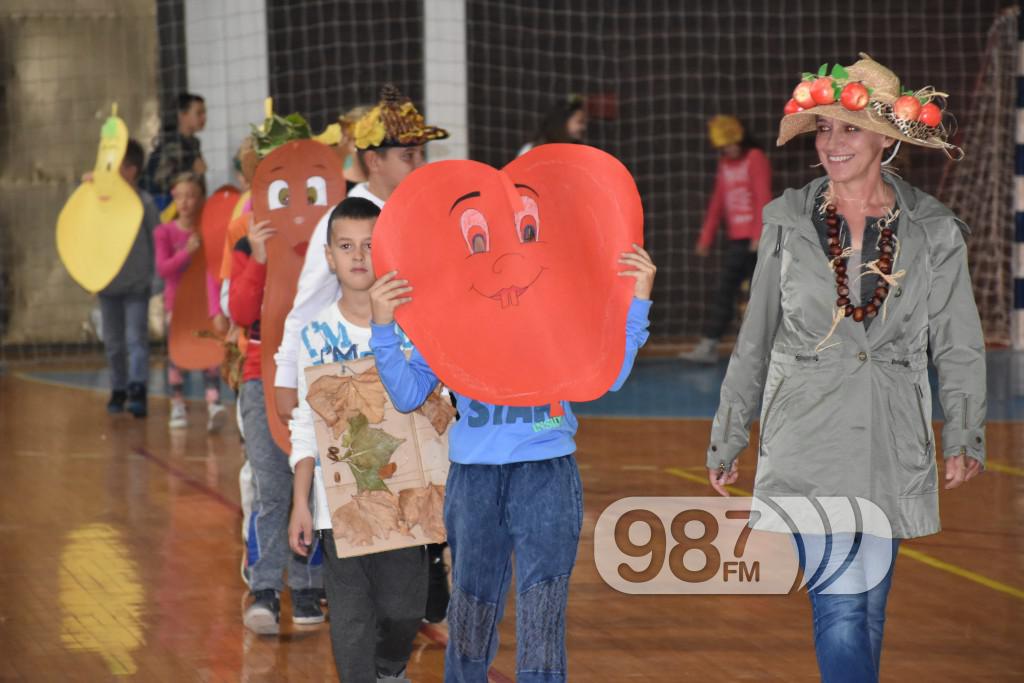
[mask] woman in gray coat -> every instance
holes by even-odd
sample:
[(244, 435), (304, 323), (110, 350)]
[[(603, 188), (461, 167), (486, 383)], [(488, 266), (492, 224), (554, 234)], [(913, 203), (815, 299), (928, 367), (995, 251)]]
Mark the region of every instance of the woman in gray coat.
[[(975, 477), (984, 468), (986, 395), (984, 342), (967, 268), (966, 226), (938, 201), (883, 170), (883, 156), (891, 157), (900, 142), (961, 154), (947, 142), (938, 107), (943, 95), (929, 88), (904, 98), (897, 75), (863, 54), (856, 64), (800, 83), (780, 124), (779, 146), (800, 133), (813, 132), (819, 160), (827, 175), (798, 190), (789, 190), (767, 206), (749, 304), (722, 387), (706, 459), (711, 484), (722, 496), (738, 476), (737, 456), (748, 446), (750, 425), (760, 402), (760, 433), (754, 494), (755, 502), (793, 496), (815, 500), (836, 496), (869, 500), (887, 516), (893, 539), (862, 533), (793, 534), (809, 580), (817, 658), (823, 681), (877, 681), (886, 603), (898, 541), (939, 532), (938, 480), (928, 369), (929, 355), (937, 370), (940, 399), (945, 419), (941, 442), (947, 490)], [(859, 572), (861, 580), (845, 583), (824, 578)], [(826, 568), (807, 567), (805, 558), (824, 555)], [(871, 564), (883, 566), (871, 579)]]

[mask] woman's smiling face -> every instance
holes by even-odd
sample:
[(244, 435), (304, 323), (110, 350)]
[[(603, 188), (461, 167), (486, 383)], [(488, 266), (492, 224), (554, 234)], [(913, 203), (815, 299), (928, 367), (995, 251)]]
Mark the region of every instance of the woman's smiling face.
[(894, 140), (881, 134), (838, 120), (819, 116), (816, 123), (817, 129), (815, 144), (819, 159), (831, 180), (837, 182), (850, 182), (867, 176), (871, 168), (880, 166), (882, 153), (893, 144)]

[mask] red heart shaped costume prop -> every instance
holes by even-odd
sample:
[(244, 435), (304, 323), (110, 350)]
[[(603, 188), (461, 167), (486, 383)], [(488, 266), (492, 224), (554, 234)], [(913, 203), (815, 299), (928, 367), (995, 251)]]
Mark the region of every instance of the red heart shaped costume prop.
[(275, 149), (258, 163), (252, 182), (252, 208), (255, 222), (268, 220), (277, 233), (267, 241), (267, 271), (260, 325), (262, 361), (261, 365), (268, 422), (275, 441), (283, 450), (290, 453), (290, 440), (287, 426), (277, 416), (274, 388), (276, 365), (274, 358), (282, 339), (284, 323), (292, 306), (308, 243), (319, 220), (344, 198), (346, 187), (341, 160), (335, 151), (320, 142), (308, 139), (288, 142)]
[(530, 406), (597, 399), (611, 387), (620, 371), (625, 351), (625, 323), (635, 283), (632, 278), (619, 276), (618, 256), (643, 240), (643, 213), (639, 194), (630, 172), (613, 156), (585, 145), (551, 144), (538, 147), (499, 170), (473, 161), (443, 161), (426, 165), (406, 178), (390, 197), (375, 228), (373, 239), (374, 271), (379, 275), (395, 270), (414, 287), (412, 302), (396, 309), (397, 320), (443, 383), (460, 394), (497, 405)]

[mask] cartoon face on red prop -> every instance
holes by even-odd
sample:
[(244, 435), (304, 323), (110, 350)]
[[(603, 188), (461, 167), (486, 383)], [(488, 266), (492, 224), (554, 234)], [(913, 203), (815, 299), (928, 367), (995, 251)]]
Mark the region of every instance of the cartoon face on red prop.
[(625, 167), (610, 155), (588, 146), (555, 144), (538, 147), (500, 170), (472, 161), (444, 161), (426, 165), (405, 179), (388, 201), (374, 231), (374, 264), (377, 275), (395, 270), (414, 287), (412, 302), (396, 309), (396, 319), (446, 386), (467, 396), (498, 405), (531, 406), (596, 399), (608, 390), (620, 372), (625, 350), (625, 322), (635, 282), (619, 275), (618, 256), (643, 240), (642, 206), (634, 181)]
[(270, 220), (272, 226), (277, 232), (274, 239), (268, 241), (268, 251), (285, 248), (293, 249), (300, 257), (304, 255), (314, 228), (325, 212), (344, 199), (346, 186), (339, 157), (330, 147), (314, 140), (299, 140), (286, 143), (273, 151), (259, 162), (252, 181), (252, 196), (253, 210), (256, 220)]
[(341, 159), (332, 148), (313, 140), (300, 140), (286, 143), (277, 148), (259, 162), (252, 181), (253, 216), (256, 221), (269, 220), (277, 233), (267, 241), (267, 271), (260, 325), (262, 362), (261, 366), (269, 427), (276, 444), (287, 452), (291, 451), (288, 428), (277, 416), (274, 383), (276, 368), (274, 357), (282, 339), (284, 323), (294, 300), (298, 280), (311, 236), (320, 219), (345, 197), (345, 186)]

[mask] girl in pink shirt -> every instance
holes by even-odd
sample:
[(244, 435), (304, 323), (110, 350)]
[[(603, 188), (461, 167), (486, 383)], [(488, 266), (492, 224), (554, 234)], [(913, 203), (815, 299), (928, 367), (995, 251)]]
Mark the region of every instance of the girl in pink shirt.
[[(177, 211), (176, 220), (159, 225), (154, 234), (156, 270), (164, 282), (164, 305), (169, 337), (177, 287), (191, 261), (192, 254), (201, 248), (198, 220), (203, 202), (203, 191), (198, 177), (191, 173), (184, 173), (175, 178), (171, 190)], [(208, 432), (219, 431), (225, 420), (225, 409), (220, 403), (220, 371), (217, 366), (203, 371), (206, 390), (205, 395), (208, 408)], [(168, 381), (171, 391), (171, 410), (169, 424), (170, 428), (183, 428), (187, 426), (187, 416), (183, 390), (184, 378), (182, 372), (168, 359)], [(219, 284), (208, 272), (207, 276), (207, 291), (208, 313), (212, 319), (222, 315), (219, 306)]]

